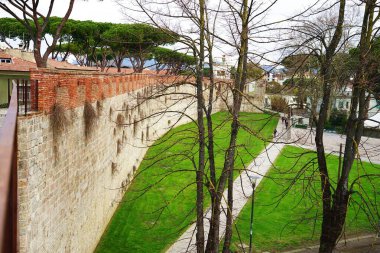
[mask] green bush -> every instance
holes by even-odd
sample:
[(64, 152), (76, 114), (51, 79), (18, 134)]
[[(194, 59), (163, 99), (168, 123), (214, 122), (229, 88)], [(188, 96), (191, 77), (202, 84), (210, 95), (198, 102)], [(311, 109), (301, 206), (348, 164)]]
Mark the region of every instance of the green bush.
[(0, 108), (8, 108), (8, 104), (6, 103), (2, 103), (4, 104), (0, 104)]
[(347, 121), (347, 116), (345, 112), (334, 109), (331, 114), (330, 118), (325, 124), (325, 130), (328, 130), (335, 131), (338, 133), (344, 133)]
[(295, 124), (294, 127), (296, 128), (307, 129), (307, 125), (303, 124)]

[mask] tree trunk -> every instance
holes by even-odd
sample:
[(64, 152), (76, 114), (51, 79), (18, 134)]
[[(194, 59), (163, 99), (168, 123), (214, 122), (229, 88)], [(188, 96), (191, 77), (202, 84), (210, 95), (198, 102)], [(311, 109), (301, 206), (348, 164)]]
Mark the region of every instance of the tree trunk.
[(330, 43), (326, 48), (326, 52), (323, 60), (321, 60), (321, 73), (323, 85), (323, 97), (318, 119), (316, 129), (316, 134), (315, 139), (317, 151), (317, 157), (321, 181), (322, 201), (323, 215), (320, 242), (320, 246), (319, 253), (331, 253), (340, 234), (340, 223), (342, 222), (336, 220), (336, 215), (340, 215), (335, 208), (341, 206), (343, 199), (335, 193), (334, 199), (334, 203), (332, 203), (332, 197), (331, 186), (326, 159), (323, 140), (324, 126), (327, 119), (329, 109), (332, 85), (332, 80), (331, 76), (332, 68), (332, 61), (342, 36), (346, 0), (340, 0), (338, 21), (332, 38)]
[(204, 251), (205, 238), (204, 237), (204, 219), (203, 221), (204, 213), (204, 197), (203, 192), (205, 157), (205, 129), (203, 119), (204, 98), (203, 97), (203, 79), (204, 57), (204, 42), (205, 38), (204, 35), (205, 25), (204, 0), (199, 0), (200, 10), (199, 8), (200, 14), (199, 22), (200, 28), (200, 38), (199, 59), (197, 67), (197, 71), (196, 82), (197, 89), (196, 93), (197, 99), (197, 111), (198, 131), (199, 159), (198, 164), (198, 168), (196, 174), (196, 186), (197, 190), (196, 203), (196, 211), (197, 215), (196, 224), (197, 229), (196, 236), (196, 241), (197, 253), (203, 253)]
[[(213, 57), (212, 48), (213, 46), (211, 40), (209, 32), (207, 37), (209, 56), (210, 80), (209, 93), (208, 106), (206, 111), (206, 115), (208, 136), (208, 146), (207, 144), (209, 164), (210, 178), (208, 185), (211, 201), (212, 214), (214, 213), (215, 201), (217, 197), (216, 194), (216, 186), (217, 186), (215, 161), (214, 144), (214, 139), (212, 117), (213, 104), (214, 92), (214, 87), (215, 83), (213, 71)], [(208, 235), (208, 239), (206, 247), (206, 252), (211, 252), (211, 250), (217, 242), (214, 241), (215, 237), (215, 223), (210, 221), (210, 226)]]
[(225, 238), (223, 248), (223, 253), (229, 253), (231, 244), (233, 224), (233, 217), (232, 213), (233, 207), (233, 179), (234, 159), (236, 148), (236, 140), (239, 129), (239, 117), (242, 100), (242, 93), (244, 93), (247, 80), (247, 62), (248, 46), (249, 22), (250, 16), (249, 9), (252, 9), (248, 5), (248, 0), (243, 0), (242, 5), (242, 11), (241, 15), (242, 23), (242, 28), (240, 36), (240, 50), (237, 50), (240, 52), (238, 65), (235, 82), (235, 86), (233, 92), (234, 101), (233, 112), (233, 122), (231, 126), (231, 138), (234, 138), (233, 142), (230, 143), (231, 155), (228, 159), (231, 159), (228, 168), (228, 206)]
[(47, 59), (43, 59), (45, 58), (41, 56), (41, 36), (42, 38), (41, 32), (37, 31), (36, 38), (34, 41), (34, 55), (37, 67), (40, 68), (47, 68)]

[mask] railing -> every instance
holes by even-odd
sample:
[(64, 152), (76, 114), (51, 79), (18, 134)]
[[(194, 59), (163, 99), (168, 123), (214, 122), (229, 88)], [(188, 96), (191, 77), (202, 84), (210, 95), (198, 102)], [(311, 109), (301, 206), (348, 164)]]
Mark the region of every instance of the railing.
[(18, 104), (18, 92), (16, 84), (12, 90), (12, 94), (6, 117), (0, 130), (0, 253), (10, 253), (17, 252), (17, 138), (17, 126)]
[(38, 81), (34, 81), (32, 82), (27, 79), (23, 79), (16, 78), (12, 79), (7, 79), (8, 87), (8, 108), (11, 98), (11, 94), (10, 94), (13, 89), (14, 85), (15, 86), (17, 87), (18, 107), (18, 114), (21, 115), (25, 115), (29, 112), (38, 111)]

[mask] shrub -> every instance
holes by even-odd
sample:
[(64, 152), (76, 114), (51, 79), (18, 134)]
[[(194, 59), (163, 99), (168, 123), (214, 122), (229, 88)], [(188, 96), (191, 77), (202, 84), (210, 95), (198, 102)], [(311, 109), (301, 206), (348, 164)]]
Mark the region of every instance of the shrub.
[(331, 130), (335, 131), (339, 133), (343, 133), (345, 129), (347, 121), (347, 116), (345, 112), (344, 111), (340, 111), (336, 109), (334, 109), (331, 114), (330, 117), (330, 119), (325, 123), (325, 127), (323, 127), (327, 130)]
[(303, 124), (295, 124), (294, 127), (296, 128), (307, 129), (307, 125)]
[(272, 110), (279, 112), (286, 112), (288, 107), (288, 103), (287, 103), (286, 99), (280, 96), (272, 96), (271, 99), (271, 106)]
[(274, 81), (270, 82), (269, 82), (266, 87), (266, 92), (269, 94), (277, 94), (281, 93), (281, 92), (283, 88), (284, 87), (280, 84)]

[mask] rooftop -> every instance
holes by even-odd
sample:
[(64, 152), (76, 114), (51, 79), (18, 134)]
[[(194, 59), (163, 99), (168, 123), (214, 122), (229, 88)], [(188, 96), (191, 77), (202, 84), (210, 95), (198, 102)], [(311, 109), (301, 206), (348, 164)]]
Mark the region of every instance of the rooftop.
[[(33, 53), (19, 50), (17, 49), (9, 49), (1, 50), (0, 48), (0, 59), (11, 59), (9, 60), (0, 61), (0, 71), (9, 71), (24, 72), (28, 72), (32, 68), (36, 68), (36, 64), (34, 58)], [(51, 59), (48, 59), (48, 68), (55, 69), (77, 70), (86, 71), (99, 71), (95, 68), (82, 67), (80, 66), (71, 64), (67, 62), (62, 62)]]

